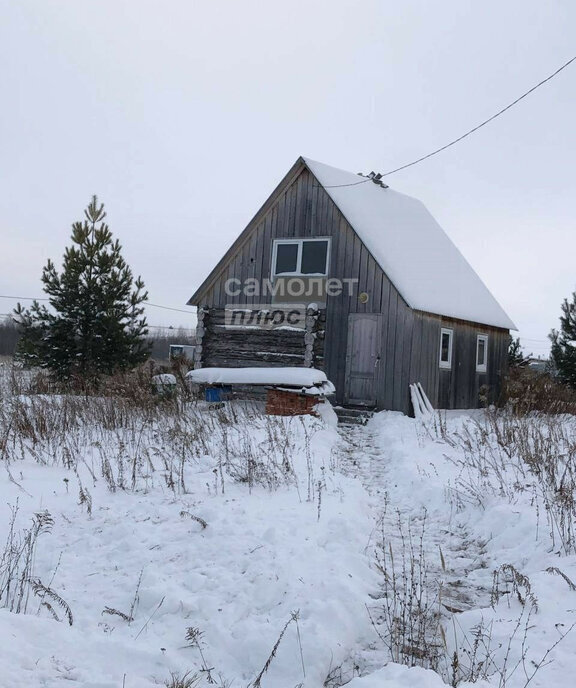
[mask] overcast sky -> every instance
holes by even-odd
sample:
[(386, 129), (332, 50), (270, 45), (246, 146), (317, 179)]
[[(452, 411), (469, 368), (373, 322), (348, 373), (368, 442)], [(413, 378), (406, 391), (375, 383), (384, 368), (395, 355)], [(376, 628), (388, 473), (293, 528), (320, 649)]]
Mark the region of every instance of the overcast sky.
[[(422, 155), (456, 137), (508, 103), (575, 55), (576, 3), (571, 0), (443, 0), (292, 0), (288, 1), (101, 0), (0, 0), (0, 295), (41, 296), (40, 272), (48, 257), (60, 262), (71, 228), (94, 192), (105, 202), (111, 229), (122, 243), (126, 259), (147, 284), (150, 302), (185, 309), (186, 301), (300, 154), (352, 171), (386, 171)], [(447, 152), (387, 179), (393, 189), (421, 198), (517, 324), (529, 351), (545, 353), (547, 333), (557, 325), (561, 301), (576, 288), (576, 208), (575, 179), (576, 63), (509, 112)], [(155, 325), (193, 325), (194, 315), (148, 308), (149, 321)], [(0, 298), (0, 313), (8, 313), (16, 302)]]

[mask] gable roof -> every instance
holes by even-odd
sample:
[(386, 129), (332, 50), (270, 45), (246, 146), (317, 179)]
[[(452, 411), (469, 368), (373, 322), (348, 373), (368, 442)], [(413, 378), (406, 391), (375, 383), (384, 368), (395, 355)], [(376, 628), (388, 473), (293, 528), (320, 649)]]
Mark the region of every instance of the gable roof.
[(341, 170), (304, 157), (304, 162), (346, 218), (372, 255), (411, 308), (431, 313), (513, 330), (517, 328), (458, 249), (422, 203), (416, 199), (368, 181), (359, 184), (363, 179), (356, 174)]
[(355, 174), (300, 156), (261, 208), (188, 301), (186, 305), (196, 305), (200, 297), (213, 282), (229, 260), (248, 239), (253, 229), (287, 186), (294, 181), (304, 168), (308, 168), (336, 205), (409, 306), (413, 309), (507, 329), (517, 329), (513, 323), (460, 252), (420, 201), (387, 188), (383, 188)]

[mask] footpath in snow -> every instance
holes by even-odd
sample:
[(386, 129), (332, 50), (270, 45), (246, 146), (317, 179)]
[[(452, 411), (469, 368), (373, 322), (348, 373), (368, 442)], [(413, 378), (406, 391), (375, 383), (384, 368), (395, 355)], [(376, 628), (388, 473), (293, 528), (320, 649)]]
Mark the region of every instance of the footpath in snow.
[[(355, 688), (437, 684), (429, 672), (405, 671), (394, 664), (377, 671), (383, 645), (397, 662), (435, 667), (447, 683), (465, 684), (469, 678), (477, 685), (484, 675), (492, 686), (571, 686), (576, 669), (576, 634), (571, 630), (576, 618), (576, 561), (573, 534), (574, 515), (566, 492), (575, 485), (566, 478), (576, 454), (576, 423), (574, 418), (513, 418), (501, 412), (447, 413), (421, 423), (397, 413), (379, 413), (364, 427), (346, 427), (342, 432), (341, 469), (346, 473), (363, 481), (378, 521), (371, 540), (382, 591), (368, 606), (380, 639), (362, 654), (364, 665), (376, 671), (349, 684)], [(560, 501), (566, 508), (560, 512), (554, 505)], [(552, 460), (559, 475), (552, 477)], [(546, 465), (546, 478), (537, 460)]]

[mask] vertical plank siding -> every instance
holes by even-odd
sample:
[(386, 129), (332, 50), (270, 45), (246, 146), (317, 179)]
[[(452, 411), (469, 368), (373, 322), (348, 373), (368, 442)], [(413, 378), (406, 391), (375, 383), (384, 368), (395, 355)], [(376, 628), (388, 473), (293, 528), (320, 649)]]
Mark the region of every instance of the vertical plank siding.
[[(229, 297), (225, 292), (226, 279), (271, 279), (273, 239), (324, 236), (331, 238), (329, 277), (358, 280), (354, 293), (328, 297), (325, 311), (320, 314), (313, 348), (315, 365), (323, 367), (337, 388), (336, 403), (344, 403), (348, 323), (350, 313), (381, 313), (381, 349), (376, 374), (377, 408), (410, 412), (409, 383), (420, 382), (435, 408), (472, 408), (478, 406), (481, 387), (488, 387), (490, 402), (498, 398), (506, 370), (508, 331), (412, 310), (388, 278), (341, 212), (304, 164), (292, 170), (286, 185), (276, 191), (211, 276), (211, 280), (196, 297), (197, 305), (219, 310), (229, 303), (270, 304), (271, 295)], [(203, 365), (230, 365), (244, 360), (259, 364), (249, 352), (251, 342), (258, 341), (258, 334), (242, 343), (238, 337), (219, 341), (219, 328), (213, 331), (214, 321), (208, 313), (208, 326), (202, 349)], [(451, 327), (454, 331), (452, 370), (439, 369), (440, 327)], [(476, 373), (476, 338), (478, 334), (489, 334), (487, 373)], [(282, 359), (282, 333), (278, 332), (279, 344), (271, 345), (269, 336), (264, 338), (270, 351), (261, 365)], [(301, 354), (286, 338), (286, 360), (297, 366)], [(364, 291), (369, 300), (362, 304), (357, 297)], [(230, 355), (226, 357), (227, 343), (231, 346)]]
[[(509, 332), (503, 329), (442, 317), (440, 326), (453, 329), (454, 334), (452, 364), (451, 370), (439, 369), (440, 380), (438, 388), (439, 393), (438, 406), (442, 408), (478, 408), (486, 391), (486, 400), (490, 403), (498, 402), (507, 370), (507, 354), (509, 342)], [(476, 371), (477, 339), (478, 335), (488, 335), (487, 372), (481, 373)], [(439, 357), (440, 329), (438, 329), (437, 339), (438, 343), (437, 361)]]

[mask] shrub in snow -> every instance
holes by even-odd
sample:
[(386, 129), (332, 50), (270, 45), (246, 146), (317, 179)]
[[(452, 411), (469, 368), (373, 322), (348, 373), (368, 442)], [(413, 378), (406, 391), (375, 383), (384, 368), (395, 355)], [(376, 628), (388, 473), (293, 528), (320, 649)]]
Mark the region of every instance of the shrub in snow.
[(535, 412), (540, 412), (548, 414), (576, 414), (576, 391), (561, 383), (549, 374), (525, 367), (516, 367), (510, 369), (502, 391), (502, 405), (506, 405), (516, 415), (521, 416)]
[(165, 373), (161, 374), (155, 375), (151, 378), (151, 381), (154, 392), (163, 396), (169, 397), (175, 394), (177, 390), (177, 382), (176, 377), (172, 374)]

